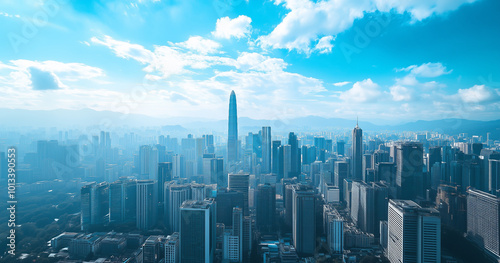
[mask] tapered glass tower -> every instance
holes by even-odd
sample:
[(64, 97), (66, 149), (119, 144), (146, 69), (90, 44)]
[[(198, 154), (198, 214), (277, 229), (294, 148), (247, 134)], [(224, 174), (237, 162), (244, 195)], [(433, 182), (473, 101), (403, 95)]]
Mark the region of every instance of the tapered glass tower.
[(233, 162), (237, 161), (238, 157), (238, 137), (237, 114), (237, 106), (235, 93), (233, 90), (230, 95), (229, 108), (228, 131), (228, 145), (227, 158), (228, 162)]

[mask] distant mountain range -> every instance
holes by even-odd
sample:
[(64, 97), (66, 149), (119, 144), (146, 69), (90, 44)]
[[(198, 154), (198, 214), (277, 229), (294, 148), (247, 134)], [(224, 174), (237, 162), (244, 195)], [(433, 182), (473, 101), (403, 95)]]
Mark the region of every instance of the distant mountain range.
[[(97, 111), (89, 109), (75, 110), (55, 110), (41, 111), (13, 109), (0, 109), (0, 127), (53, 127), (78, 128), (95, 125), (99, 126), (106, 122), (111, 129), (125, 127), (137, 128), (142, 127), (156, 127), (167, 133), (175, 133), (182, 134), (190, 132), (204, 132), (227, 133), (227, 120), (213, 120), (198, 118), (156, 118), (144, 115), (134, 114), (125, 114), (109, 111)], [(365, 131), (379, 132), (384, 131), (394, 132), (407, 131), (438, 131), (445, 134), (454, 135), (461, 133), (484, 136), (490, 131), (492, 139), (500, 139), (500, 120), (482, 121), (459, 119), (444, 119), (427, 121), (422, 120), (396, 125), (379, 125), (361, 120), (358, 125)], [(291, 119), (275, 120), (257, 120), (245, 117), (238, 118), (239, 134), (258, 131), (263, 126), (271, 126), (274, 132), (284, 132), (293, 131), (297, 132), (339, 130), (345, 130), (352, 129), (355, 125), (355, 121), (339, 118), (326, 118), (314, 116), (309, 116)]]

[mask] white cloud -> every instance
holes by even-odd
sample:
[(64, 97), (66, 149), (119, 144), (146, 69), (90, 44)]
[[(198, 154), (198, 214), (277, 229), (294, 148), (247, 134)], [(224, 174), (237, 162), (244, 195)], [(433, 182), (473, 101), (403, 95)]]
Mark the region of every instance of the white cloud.
[(333, 84), (334, 86), (341, 87), (346, 85), (352, 82), (346, 81), (342, 82), (338, 82)]
[(238, 56), (236, 67), (245, 71), (249, 70), (266, 71), (281, 71), (287, 67), (287, 63), (283, 59), (275, 58), (270, 58), (272, 57), (262, 55), (258, 53), (253, 53), (243, 52)]
[(311, 51), (311, 42), (317, 39), (320, 35), (334, 36), (350, 28), (355, 20), (361, 18), (367, 13), (371, 13), (375, 11), (387, 12), (392, 11), (402, 14), (406, 12), (409, 13), (414, 21), (420, 21), (434, 14), (440, 14), (457, 9), (461, 4), (474, 2), (476, 0), (458, 0), (454, 1), (446, 0), (436, 0), (432, 1), (410, 0), (405, 1), (393, 0), (361, 0), (357, 1), (337, 0), (327, 0), (314, 2), (310, 0), (275, 0), (275, 5), (282, 5), (290, 11), (274, 29), (270, 34), (259, 37), (260, 45), (265, 48), (269, 47), (277, 49), (282, 49), (295, 50), (309, 54)]
[(91, 38), (93, 43), (103, 45), (109, 48), (119, 57), (128, 59), (130, 58), (147, 65), (143, 70), (154, 76), (147, 75), (147, 79), (166, 78), (175, 75), (191, 73), (190, 69), (205, 69), (215, 65), (235, 65), (235, 60), (227, 57), (209, 55), (215, 52), (221, 46), (217, 42), (196, 36), (190, 37), (186, 42), (174, 43), (169, 42), (167, 46), (157, 46), (151, 51), (140, 45), (114, 39), (106, 35), (102, 40), (96, 37)]
[[(124, 58), (132, 58), (146, 65), (143, 70), (149, 74), (145, 77), (150, 80), (157, 80), (170, 77), (174, 75), (194, 74), (193, 70), (206, 69), (216, 66), (226, 66), (238, 69), (244, 71), (261, 71), (266, 72), (277, 71), (281, 71), (286, 68), (288, 64), (282, 59), (278, 58), (274, 58), (257, 53), (242, 52), (236, 59), (221, 55), (217, 50), (221, 46), (217, 42), (199, 37), (190, 37), (187, 41), (178, 43), (170, 43), (166, 46), (157, 46), (151, 51), (139, 45), (113, 39), (109, 37), (105, 37), (104, 41), (93, 37), (93, 43), (104, 45), (108, 47), (118, 56)], [(215, 55), (211, 53), (219, 53)]]
[(407, 101), (411, 100), (412, 97), (411, 90), (403, 86), (396, 85), (391, 87), (390, 88), (390, 93), (392, 96), (394, 101)]
[(365, 79), (365, 80), (354, 83), (352, 88), (340, 94), (339, 98), (345, 101), (358, 103), (365, 102), (372, 102), (379, 98), (382, 93), (381, 93), (379, 85), (375, 83), (370, 79)]
[(334, 45), (333, 46), (332, 42), (335, 38), (332, 36), (325, 36), (320, 39), (314, 48), (315, 51), (317, 51), (322, 54), (327, 53), (331, 53), (331, 51)]
[(152, 52), (146, 49), (142, 46), (137, 44), (132, 44), (128, 42), (115, 40), (109, 36), (104, 36), (102, 40), (96, 37), (91, 37), (91, 42), (102, 45), (106, 46), (109, 48), (119, 57), (127, 59), (133, 59), (140, 62), (140, 63), (145, 64), (153, 60), (154, 56)]
[(179, 43), (177, 45), (199, 53), (204, 55), (206, 54), (213, 53), (217, 52), (217, 51), (221, 46), (219, 43), (209, 39), (206, 39), (200, 36), (191, 36), (187, 41)]
[(0, 71), (5, 71), (7, 75), (0, 80), (0, 85), (3, 84), (9, 87), (15, 87), (21, 90), (29, 88), (36, 90), (52, 90), (69, 88), (70, 83), (75, 83), (81, 81), (87, 81), (92, 80), (97, 82), (105, 75), (102, 69), (90, 66), (80, 63), (66, 63), (55, 61), (34, 61), (21, 59), (19, 60), (10, 60), (8, 65), (0, 62)]
[(484, 85), (476, 85), (468, 89), (459, 89), (458, 92), (459, 97), (461, 98), (463, 102), (468, 103), (479, 103), (483, 102), (488, 101), (499, 96), (498, 91), (493, 90), (489, 88)]
[(216, 30), (212, 32), (212, 35), (217, 38), (229, 39), (232, 37), (239, 39), (250, 35), (252, 27), (251, 26), (251, 18), (241, 15), (233, 20), (228, 17), (223, 17), (218, 19), (216, 23)]
[(400, 71), (405, 71), (409, 72), (413, 76), (425, 77), (429, 78), (434, 77), (438, 77), (442, 75), (449, 74), (453, 71), (451, 70), (447, 71), (445, 66), (444, 66), (440, 63), (432, 63), (428, 62), (430, 63), (425, 63), (419, 66), (415, 65), (412, 65), (402, 69), (397, 70)]

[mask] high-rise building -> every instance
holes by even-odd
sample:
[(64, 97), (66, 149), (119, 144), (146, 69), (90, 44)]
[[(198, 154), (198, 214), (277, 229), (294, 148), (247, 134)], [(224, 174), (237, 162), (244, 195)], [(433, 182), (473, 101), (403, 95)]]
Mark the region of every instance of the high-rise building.
[(203, 201), (206, 197), (206, 186), (203, 184), (198, 184), (192, 183), (191, 186), (191, 200)]
[(436, 207), (440, 213), (442, 225), (446, 225), (459, 231), (463, 233), (467, 231), (467, 227), (466, 220), (467, 219), (466, 196), (462, 192), (461, 188), (458, 186), (441, 184), (437, 189), (436, 202)]
[(175, 232), (171, 235), (167, 236), (167, 238), (164, 245), (164, 255), (165, 263), (178, 263), (180, 262), (179, 253), (179, 242), (180, 244), (179, 237), (179, 232)]
[(327, 242), (331, 252), (334, 254), (342, 254), (344, 247), (344, 221), (343, 219), (335, 208), (329, 204), (325, 204), (323, 208), (324, 222), (324, 229), (326, 233), (327, 238)]
[(249, 215), (249, 204), (248, 200), (249, 196), (249, 174), (229, 174), (228, 177), (228, 189), (234, 191), (241, 192), (243, 195), (243, 209), (244, 215)]
[(157, 217), (156, 184), (154, 180), (137, 180), (137, 193), (136, 198), (137, 202), (136, 211), (136, 225), (138, 229), (145, 230), (149, 229), (156, 223)]
[(240, 247), (241, 245), (241, 241), (238, 236), (236, 236), (232, 235), (230, 231), (225, 231), (223, 235), (223, 257), (224, 261), (229, 262), (242, 262), (241, 255)]
[(351, 215), (352, 219), (363, 232), (373, 233), (377, 238), (379, 235), (379, 221), (383, 220), (387, 220), (388, 187), (380, 183), (371, 183), (369, 184), (362, 181), (352, 181), (351, 206)]
[(256, 225), (259, 230), (264, 233), (268, 233), (274, 231), (276, 204), (276, 195), (275, 186), (267, 184), (258, 184), (255, 195), (256, 211)]
[(159, 215), (163, 216), (164, 214), (163, 208), (164, 206), (164, 202), (165, 196), (164, 198), (165, 190), (164, 192), (165, 184), (165, 183), (171, 181), (172, 179), (172, 163), (168, 162), (160, 162), (162, 163), (158, 163), (158, 172), (157, 187), (157, 191), (158, 195), (157, 199), (159, 207)]
[(228, 140), (227, 145), (228, 149), (227, 154), (227, 159), (229, 163), (238, 161), (238, 136), (237, 113), (237, 107), (236, 96), (233, 89), (230, 95), (229, 108), (228, 131)]
[(315, 200), (315, 194), (313, 188), (302, 184), (297, 184), (292, 187), (293, 195), (292, 205), (293, 209), (292, 224), (292, 236), (293, 244), (299, 256), (309, 255), (313, 255), (315, 251), (316, 237)]
[(202, 201), (188, 201), (184, 202), (181, 208), (180, 219), (180, 257), (182, 263), (195, 263), (204, 262), (209, 263), (213, 262), (215, 252), (216, 240), (216, 209), (214, 201), (209, 199)]
[(427, 262), (441, 262), (441, 223), (438, 210), (427, 208), (423, 208), (414, 202), (409, 200), (396, 200), (390, 199), (388, 207), (388, 242), (387, 255), (391, 263), (412, 262), (420, 263)]
[(189, 185), (170, 185), (167, 190), (168, 190), (168, 202), (165, 203), (169, 205), (166, 210), (168, 217), (168, 222), (169, 230), (173, 232), (179, 232), (180, 226), (180, 208), (185, 200), (191, 200), (191, 189)]
[(224, 175), (224, 165), (223, 158), (215, 158), (211, 160), (210, 183), (213, 184), (217, 184), (217, 188), (225, 188), (227, 185), (227, 181), (225, 176)]
[(405, 142), (397, 145), (397, 172), (396, 177), (397, 195), (399, 199), (403, 199), (414, 200), (418, 196), (422, 196), (423, 165), (423, 147), (422, 143), (410, 142)]
[(467, 237), (476, 243), (480, 247), (487, 251), (498, 259), (500, 258), (500, 198), (494, 195), (474, 189), (469, 189), (467, 199)]
[(271, 146), (272, 148), (271, 141), (271, 127), (265, 126), (267, 127), (262, 127), (262, 170), (261, 172), (266, 174), (271, 172), (271, 157), (272, 155), (271, 150), (272, 152)]
[(125, 203), (126, 189), (125, 184), (121, 181), (117, 181), (109, 184), (109, 222), (123, 222), (125, 218)]
[(173, 178), (185, 178), (186, 176), (186, 161), (184, 156), (182, 155), (177, 154), (172, 157), (172, 174)]
[[(285, 177), (287, 178), (297, 177), (300, 175), (301, 171), (301, 152), (299, 146), (299, 142), (297, 136), (292, 132), (290, 132), (289, 135), (288, 141), (288, 145), (290, 145), (290, 170), (287, 177), (287, 175), (285, 172)], [(285, 159), (286, 161), (286, 156)]]
[(271, 163), (272, 173), (277, 175), (277, 181), (279, 181), (283, 178), (282, 173), (280, 178), (280, 170), (282, 167), (283, 166), (282, 161), (282, 155), (281, 157), (279, 153), (280, 153), (279, 149), (281, 145), (281, 141), (272, 141), (272, 148)]
[(362, 170), (363, 166), (362, 162), (363, 150), (362, 129), (358, 127), (358, 122), (353, 130), (352, 135), (352, 178), (356, 180), (362, 180), (363, 178), (363, 172)]
[(489, 159), (489, 165), (488, 186), (489, 193), (496, 194), (497, 190), (500, 190), (500, 160)]
[(146, 263), (155, 263), (159, 262), (160, 259), (163, 258), (162, 252), (160, 248), (161, 238), (160, 236), (152, 235), (151, 234), (146, 240), (142, 246), (143, 262)]
[(232, 214), (233, 208), (238, 207), (242, 210), (244, 202), (243, 197), (243, 193), (236, 191), (229, 191), (225, 189), (218, 189), (216, 198), (217, 208), (217, 223), (223, 223), (227, 227), (232, 227)]
[(150, 164), (152, 161), (152, 150), (151, 146), (148, 145), (144, 145), (140, 147), (139, 153), (139, 157), (140, 163), (139, 162), (140, 168), (140, 179), (150, 179), (150, 170), (151, 166)]
[(232, 211), (232, 235), (234, 238), (235, 236), (238, 241), (237, 256), (238, 254), (238, 262), (242, 262), (243, 256), (244, 246), (243, 248), (244, 238), (244, 226), (245, 228), (243, 212), (241, 208), (234, 207)]
[(91, 225), (100, 225), (106, 223), (106, 217), (109, 212), (109, 187), (107, 182), (103, 182), (98, 184), (94, 182), (84, 186), (81, 189), (81, 229), (87, 231)]
[(343, 199), (344, 193), (344, 184), (343, 186), (344, 179), (347, 179), (349, 174), (349, 163), (345, 161), (334, 162), (334, 173), (333, 184), (339, 188), (341, 198)]
[(337, 142), (337, 154), (340, 156), (344, 156), (345, 154), (345, 142), (342, 140), (338, 141)]

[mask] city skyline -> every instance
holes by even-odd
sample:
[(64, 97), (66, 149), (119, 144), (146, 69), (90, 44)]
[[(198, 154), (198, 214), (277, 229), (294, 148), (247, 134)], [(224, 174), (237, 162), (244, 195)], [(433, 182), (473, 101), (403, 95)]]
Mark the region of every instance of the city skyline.
[[(0, 18), (6, 26), (0, 30), (7, 37), (0, 41), (0, 48), (9, 51), (0, 55), (0, 91), (3, 95), (2, 108), (39, 110), (62, 109), (94, 109), (161, 117), (193, 117), (223, 119), (227, 113), (223, 103), (233, 88), (239, 97), (240, 116), (261, 119), (268, 117), (286, 119), (311, 115), (324, 117), (373, 119), (398, 122), (447, 118), (490, 120), (497, 118), (500, 97), (498, 71), (494, 63), (500, 56), (497, 46), (500, 39), (494, 33), (498, 18), (492, 13), (499, 5), (493, 0), (440, 2), (436, 5), (410, 2), (403, 4), (379, 1), (365, 1), (357, 6), (325, 0), (323, 6), (309, 1), (285, 2), (242, 1), (187, 2), (165, 2), (160, 1), (71, 3), (62, 1), (31, 4), (5, 2), (0, 5)], [(298, 12), (312, 18), (310, 22), (296, 23)], [(198, 9), (208, 10), (200, 16)], [(344, 15), (347, 9), (353, 16)]]
[(500, 262), (500, 33), (500, 0), (99, 0), (80, 1), (56, 0), (8, 0), (0, 2), (0, 131), (0, 202), (5, 205), (0, 217), (0, 263), (25, 262), (56, 263), (201, 263), (304, 263)]

